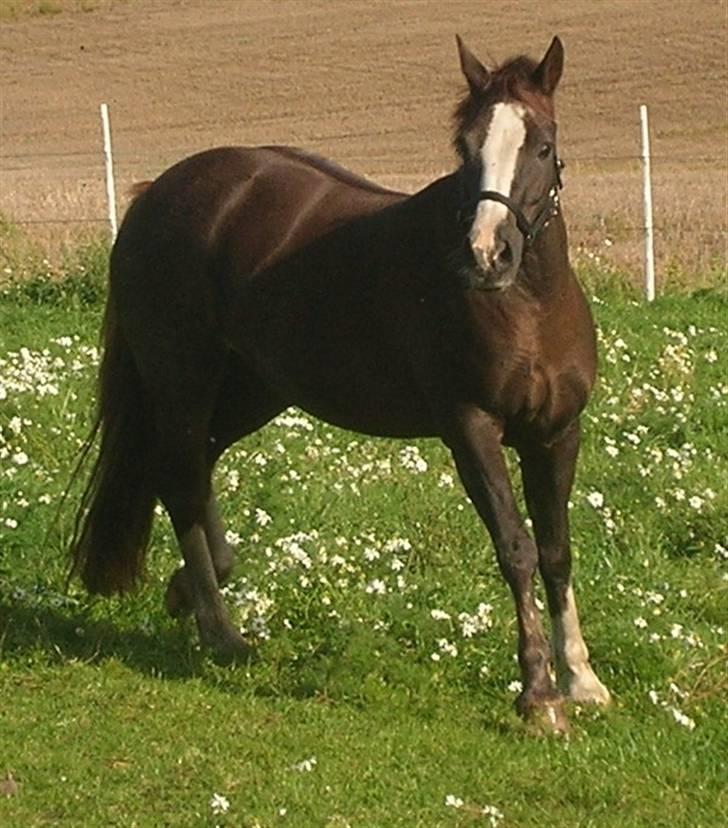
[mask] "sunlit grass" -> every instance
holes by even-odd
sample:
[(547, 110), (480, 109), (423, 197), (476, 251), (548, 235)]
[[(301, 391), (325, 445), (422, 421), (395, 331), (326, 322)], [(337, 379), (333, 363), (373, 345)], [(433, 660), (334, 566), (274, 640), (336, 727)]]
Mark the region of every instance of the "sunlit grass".
[(20, 787), (14, 796), (0, 799), (0, 824), (307, 826), (608, 825), (720, 826), (728, 815), (723, 764), (728, 748), (726, 633), (728, 626), (728, 409), (726, 301), (717, 291), (667, 296), (648, 307), (625, 285), (618, 290), (589, 276), (599, 328), (601, 380), (584, 420), (585, 439), (571, 510), (578, 594), (593, 665), (616, 698), (613, 710), (572, 709), (573, 733), (569, 741), (536, 740), (527, 734), (510, 707), (516, 691), (515, 617), (484, 532), (457, 481), (447, 452), (435, 441), (376, 441), (336, 430), (293, 410), (232, 449), (219, 464), (216, 479), (222, 510), (240, 561), (225, 596), (237, 623), (259, 642), (259, 659), (248, 668), (220, 668), (199, 651), (194, 626), (173, 623), (162, 610), (163, 586), (180, 558), (166, 517), (157, 520), (144, 589), (123, 600), (90, 600), (74, 585), (64, 591), (65, 549), (79, 486), (56, 514), (90, 418), (103, 290), (103, 257), (96, 253), (77, 259), (64, 283), (40, 274), (7, 288), (0, 301), (0, 772), (6, 767)]

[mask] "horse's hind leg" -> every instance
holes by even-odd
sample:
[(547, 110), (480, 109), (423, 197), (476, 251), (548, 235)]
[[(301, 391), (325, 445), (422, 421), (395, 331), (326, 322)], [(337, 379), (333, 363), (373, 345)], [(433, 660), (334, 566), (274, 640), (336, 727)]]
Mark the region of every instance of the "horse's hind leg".
[(571, 560), (568, 521), (568, 501), (573, 481), (580, 436), (578, 422), (557, 442), (548, 446), (537, 445), (519, 449), (526, 501), (532, 520), (538, 548), (540, 571), (545, 585), (552, 626), (552, 646), (558, 683), (563, 692), (574, 701), (607, 704), (610, 700), (610, 694), (594, 673), (589, 662), (589, 654), (581, 632), (571, 579)]
[[(217, 460), (228, 447), (242, 437), (259, 429), (283, 409), (285, 404), (251, 373), (247, 371), (234, 354), (230, 354), (226, 372), (220, 384), (220, 389), (210, 421), (206, 443), (208, 475), (210, 475)], [(204, 511), (203, 525), (210, 555), (218, 583), (222, 584), (230, 577), (235, 561), (233, 549), (227, 541), (225, 529), (214, 493), (210, 487)], [(189, 571), (186, 564), (171, 576), (166, 595), (166, 605), (171, 615), (180, 616), (193, 611), (194, 599), (189, 578)]]
[(186, 592), (195, 615), (202, 642), (224, 657), (246, 656), (249, 652), (249, 645), (231, 622), (219, 591), (219, 585), (205, 527), (207, 503), (210, 497), (210, 474), (206, 459), (205, 444), (207, 439), (208, 419), (202, 410), (194, 411), (188, 400), (188, 405), (172, 409), (165, 407), (157, 411), (158, 452), (157, 457), (158, 480), (157, 485), (158, 494), (170, 516), (185, 564), (186, 578)]
[[(224, 584), (231, 574), (234, 564), (234, 553), (225, 536), (225, 528), (220, 516), (216, 498), (211, 488), (204, 510), (203, 526), (210, 555), (217, 579), (218, 585)], [(175, 617), (181, 617), (192, 612), (194, 608), (193, 595), (186, 566), (182, 566), (173, 573), (168, 584), (165, 601), (168, 612)]]
[(206, 505), (204, 523), (206, 535), (219, 584), (224, 584), (231, 575), (234, 564), (234, 552), (232, 546), (227, 542), (225, 526), (220, 515), (217, 500), (212, 489)]

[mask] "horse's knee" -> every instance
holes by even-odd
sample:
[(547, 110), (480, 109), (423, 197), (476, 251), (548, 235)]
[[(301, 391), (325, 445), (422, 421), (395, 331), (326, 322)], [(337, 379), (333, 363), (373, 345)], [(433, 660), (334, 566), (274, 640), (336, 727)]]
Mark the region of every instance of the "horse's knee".
[(503, 576), (512, 588), (517, 589), (525, 588), (531, 581), (538, 566), (538, 552), (534, 542), (525, 530), (521, 530), (513, 535), (513, 537), (498, 545), (498, 560)]

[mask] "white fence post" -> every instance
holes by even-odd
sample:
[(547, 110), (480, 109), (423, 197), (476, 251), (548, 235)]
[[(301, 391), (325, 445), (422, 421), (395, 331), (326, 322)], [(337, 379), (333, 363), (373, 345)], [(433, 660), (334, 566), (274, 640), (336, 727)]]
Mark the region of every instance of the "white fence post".
[(642, 149), (643, 183), (644, 224), (645, 270), (645, 293), (648, 301), (653, 301), (655, 297), (654, 235), (653, 228), (651, 178), (649, 132), (647, 107), (643, 104), (640, 108), (640, 114)]
[(101, 103), (100, 110), (102, 123), (106, 181), (106, 188), (108, 208), (108, 214), (112, 243), (114, 242), (117, 234), (117, 224), (116, 205), (115, 186), (113, 170), (113, 164), (111, 144), (110, 125), (108, 107), (106, 103)]

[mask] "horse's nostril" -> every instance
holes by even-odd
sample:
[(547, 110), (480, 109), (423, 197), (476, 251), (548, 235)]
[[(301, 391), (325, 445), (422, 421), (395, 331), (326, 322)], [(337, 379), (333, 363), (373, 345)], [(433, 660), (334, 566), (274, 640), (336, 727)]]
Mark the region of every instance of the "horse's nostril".
[(513, 263), (514, 258), (512, 249), (510, 245), (507, 241), (504, 240), (500, 242), (493, 258), (493, 265), (495, 270), (500, 273), (509, 268)]

